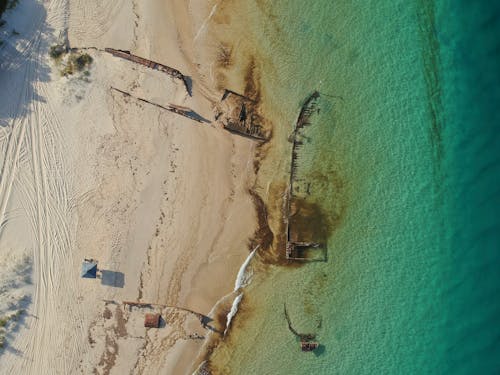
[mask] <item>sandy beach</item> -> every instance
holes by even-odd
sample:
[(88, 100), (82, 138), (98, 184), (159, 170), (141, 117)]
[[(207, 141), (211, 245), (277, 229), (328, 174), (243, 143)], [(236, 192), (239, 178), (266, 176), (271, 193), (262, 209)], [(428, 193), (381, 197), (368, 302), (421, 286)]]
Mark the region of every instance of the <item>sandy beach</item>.
[[(3, 329), (4, 347), (0, 355), (1, 373), (46, 374), (160, 374), (190, 374), (203, 354), (203, 347), (210, 335), (218, 335), (226, 328), (217, 316), (226, 314), (235, 296), (233, 290), (237, 272), (249, 254), (249, 242), (256, 229), (256, 213), (249, 190), (254, 184), (255, 141), (229, 133), (213, 124), (213, 103), (223, 95), (212, 69), (216, 59), (215, 47), (206, 34), (206, 25), (216, 8), (201, 1), (156, 1), (146, 4), (138, 1), (56, 0), (42, 2), (25, 0), (4, 16), (19, 35), (11, 35), (2, 46), (0, 116), (1, 177), (0, 188), (0, 264), (8, 271), (0, 280), (0, 315), (10, 318)], [(88, 54), (93, 60), (85, 71), (61, 77), (61, 63), (49, 57), (49, 47), (66, 42), (75, 52)], [(124, 50), (179, 70), (192, 81), (192, 97), (179, 79), (106, 53), (104, 47)], [(99, 279), (81, 279), (80, 270), (84, 258), (98, 259)], [(154, 105), (187, 107), (203, 120), (199, 123)], [(144, 313), (161, 313), (161, 329), (144, 328)], [(123, 301), (140, 302), (147, 305), (126, 305)]]

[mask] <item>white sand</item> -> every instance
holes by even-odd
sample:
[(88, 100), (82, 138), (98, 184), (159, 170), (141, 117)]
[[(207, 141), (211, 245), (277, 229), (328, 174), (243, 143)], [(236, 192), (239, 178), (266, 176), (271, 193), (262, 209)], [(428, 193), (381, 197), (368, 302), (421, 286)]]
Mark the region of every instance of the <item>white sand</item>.
[[(197, 70), (200, 56), (206, 59), (210, 52), (197, 50), (205, 43), (203, 24), (213, 8), (196, 1), (155, 2), (82, 0), (21, 1), (17, 9), (7, 15), (8, 27), (14, 27), (21, 35), (11, 36), (1, 49), (0, 138), (2, 174), (0, 184), (0, 265), (9, 270), (0, 277), (0, 315), (6, 316), (24, 307), (26, 311), (17, 322), (11, 320), (5, 328), (6, 346), (1, 355), (0, 373), (59, 374), (188, 373), (208, 332), (195, 314), (167, 306), (179, 306), (207, 315), (221, 298), (232, 291), (238, 270), (248, 254), (247, 243), (255, 228), (255, 211), (247, 190), (253, 183), (254, 142), (230, 134), (209, 124), (201, 124), (110, 90), (112, 86), (163, 105), (171, 103), (188, 106), (207, 119), (212, 119), (211, 100), (220, 96), (211, 77)], [(53, 61), (48, 58), (48, 49), (67, 29), (71, 46), (124, 49), (176, 68), (194, 79), (194, 95), (189, 98), (181, 82), (168, 76), (99, 51), (88, 50), (94, 60), (88, 79), (82, 75), (61, 78)], [(97, 258), (104, 275), (96, 280), (79, 278), (82, 258)], [(159, 330), (143, 328), (144, 312), (160, 311), (167, 324)], [(157, 304), (150, 308), (123, 307), (123, 300)]]

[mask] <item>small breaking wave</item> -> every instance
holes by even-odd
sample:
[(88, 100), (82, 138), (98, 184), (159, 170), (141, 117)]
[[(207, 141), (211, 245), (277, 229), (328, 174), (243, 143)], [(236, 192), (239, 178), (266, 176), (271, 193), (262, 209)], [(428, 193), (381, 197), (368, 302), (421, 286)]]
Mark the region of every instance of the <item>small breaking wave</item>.
[(233, 318), (236, 314), (237, 313), (239, 304), (243, 296), (243, 293), (240, 293), (234, 300), (230, 311), (227, 315), (226, 327), (223, 334), (225, 336), (230, 327)]
[(245, 261), (240, 268), (236, 277), (234, 290), (235, 292), (244, 287), (250, 282), (253, 275), (253, 272), (247, 271), (247, 268), (250, 262), (253, 258), (260, 245), (257, 245), (248, 256)]

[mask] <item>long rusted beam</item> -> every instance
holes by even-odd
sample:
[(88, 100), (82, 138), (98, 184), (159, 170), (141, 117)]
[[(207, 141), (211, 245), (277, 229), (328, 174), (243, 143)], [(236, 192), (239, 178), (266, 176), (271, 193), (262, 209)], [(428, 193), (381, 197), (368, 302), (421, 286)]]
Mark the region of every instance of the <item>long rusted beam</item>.
[(133, 98), (137, 100), (157, 107), (161, 109), (169, 111), (190, 119), (196, 121), (200, 123), (210, 123), (209, 121), (204, 119), (198, 115), (192, 110), (187, 107), (183, 107), (172, 105), (164, 106), (133, 95), (127, 92), (114, 87), (110, 87), (110, 89), (118, 92), (125, 96)]
[(111, 48), (105, 48), (105, 52), (109, 53), (116, 57), (119, 57), (126, 60), (142, 65), (155, 70), (161, 71), (175, 78), (180, 79), (183, 83), (187, 91), (190, 96), (192, 95), (188, 81), (187, 77), (185, 76), (178, 70), (157, 62), (150, 60), (144, 58), (133, 54), (128, 51), (122, 50), (118, 50)]
[(141, 307), (151, 307), (155, 306), (156, 307), (174, 309), (185, 311), (200, 317), (205, 317), (205, 315), (184, 307), (170, 305), (154, 303), (141, 302), (133, 301), (122, 301), (122, 304), (125, 305)]

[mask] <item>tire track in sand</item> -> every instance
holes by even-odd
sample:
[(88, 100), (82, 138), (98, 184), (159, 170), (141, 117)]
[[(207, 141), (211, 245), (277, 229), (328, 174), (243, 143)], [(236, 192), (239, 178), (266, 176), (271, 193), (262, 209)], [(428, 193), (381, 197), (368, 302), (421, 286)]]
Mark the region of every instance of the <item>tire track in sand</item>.
[[(27, 331), (16, 340), (16, 349), (22, 353), (21, 357), (4, 365), (9, 374), (15, 372), (45, 374), (68, 374), (74, 372), (79, 358), (86, 342), (82, 316), (77, 304), (63, 296), (76, 295), (76, 282), (73, 274), (72, 245), (69, 224), (72, 212), (69, 203), (67, 174), (64, 169), (64, 141), (61, 131), (61, 124), (53, 110), (47, 83), (40, 82), (38, 75), (46, 61), (48, 43), (42, 36), (48, 29), (46, 24), (41, 22), (33, 28), (39, 31), (29, 44), (31, 49), (25, 63), (22, 98), (18, 103), (30, 103), (26, 106), (19, 106), (15, 114), (11, 132), (5, 153), (0, 184), (0, 219), (3, 223), (13, 185), (25, 185), (20, 190), (23, 195), (22, 203), (30, 220), (35, 240), (33, 251), (35, 275), (35, 290), (29, 315), (34, 317), (27, 320)], [(47, 19), (56, 24), (66, 22), (67, 0), (56, 0), (47, 4)], [(28, 162), (22, 164), (25, 169), (19, 171), (20, 157), (24, 152)], [(37, 96), (45, 98), (45, 102), (38, 101)]]

